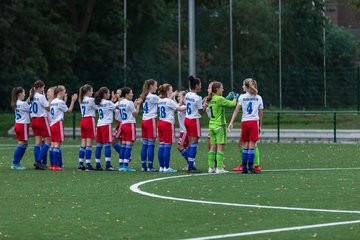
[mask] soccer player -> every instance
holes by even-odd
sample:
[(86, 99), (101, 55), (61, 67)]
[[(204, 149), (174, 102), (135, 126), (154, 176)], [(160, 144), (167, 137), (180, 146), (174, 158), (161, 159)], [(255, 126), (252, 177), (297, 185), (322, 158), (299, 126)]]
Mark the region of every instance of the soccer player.
[(55, 98), (51, 101), (50, 108), (50, 114), (51, 120), (50, 124), (51, 134), (51, 145), (53, 149), (52, 154), (53, 155), (50, 162), (50, 170), (55, 171), (60, 171), (64, 170), (62, 162), (62, 155), (60, 147), (62, 142), (64, 141), (64, 125), (63, 121), (65, 112), (72, 112), (74, 104), (78, 97), (77, 94), (72, 95), (70, 107), (66, 107), (67, 95), (66, 90), (64, 86), (60, 85), (54, 89), (54, 94)]
[(159, 172), (168, 173), (172, 173), (177, 172), (177, 170), (170, 168), (170, 155), (172, 144), (175, 140), (175, 122), (174, 111), (180, 111), (182, 112), (186, 110), (186, 106), (179, 106), (174, 100), (178, 92), (173, 92), (172, 86), (169, 84), (164, 84), (159, 87), (159, 95), (160, 99), (158, 103), (159, 115), (158, 133), (159, 139), (160, 144), (159, 145), (158, 153), (159, 165), (160, 165)]
[[(51, 140), (51, 135), (48, 117), (47, 118), (47, 113), (50, 109), (49, 103), (43, 94), (45, 86), (44, 82), (40, 80), (36, 80), (30, 92), (30, 105), (31, 103), (30, 111), (30, 115), (32, 118), (32, 128), (35, 139), (34, 154), (35, 161), (34, 164), (35, 169), (40, 170), (44, 170), (47, 168), (41, 162), (44, 156), (47, 152), (50, 146)], [(45, 142), (41, 148), (40, 147), (43, 139)]]
[[(211, 85), (211, 91), (207, 98), (208, 104), (208, 108), (210, 111), (209, 132), (210, 134), (210, 149), (208, 153), (208, 164), (209, 166), (208, 173), (224, 173), (228, 172), (223, 168), (224, 154), (224, 150), (226, 142), (227, 142), (226, 133), (225, 107), (236, 107), (236, 100), (230, 101), (226, 99), (222, 96), (224, 89), (222, 83), (218, 82), (213, 82)], [(215, 161), (215, 156), (217, 161), (217, 166), (216, 170), (214, 169)]]
[(198, 141), (201, 134), (200, 117), (205, 111), (207, 104), (202, 102), (202, 98), (197, 94), (201, 89), (201, 80), (198, 78), (193, 77), (195, 76), (189, 76), (190, 88), (190, 92), (186, 94), (185, 98), (186, 110), (185, 125), (186, 129), (189, 139), (189, 145), (187, 153), (188, 159), (188, 173), (199, 173), (200, 171), (195, 168), (194, 164), (196, 156), (197, 150)]
[(113, 102), (109, 100), (110, 96), (110, 90), (106, 87), (101, 87), (95, 94), (95, 98), (94, 102), (98, 107), (97, 111), (99, 116), (97, 124), (97, 129), (96, 140), (97, 144), (95, 154), (96, 165), (95, 169), (100, 171), (104, 170), (101, 165), (100, 161), (101, 157), (101, 152), (104, 145), (105, 165), (105, 171), (115, 171), (111, 164), (111, 151), (112, 135), (112, 131), (113, 113), (117, 107)]
[(25, 94), (25, 90), (21, 87), (16, 87), (12, 89), (11, 100), (11, 106), (15, 111), (15, 123), (14, 128), (18, 142), (18, 144), (15, 150), (14, 155), (13, 161), (11, 165), (11, 169), (16, 170), (25, 170), (26, 168), (21, 165), (21, 160), (25, 152), (28, 145), (28, 141), (30, 121), (30, 117), (29, 112), (30, 114), (29, 98), (24, 102)]
[(243, 141), (244, 145), (242, 152), (242, 173), (259, 173), (253, 169), (254, 157), (254, 150), (256, 142), (259, 140), (259, 132), (261, 131), (262, 119), (263, 104), (262, 97), (258, 93), (254, 79), (248, 78), (243, 81), (243, 89), (246, 93), (239, 96), (238, 104), (235, 109), (228, 127), (228, 130), (231, 131), (236, 117), (241, 107), (242, 109), (242, 126), (241, 141)]
[[(81, 145), (79, 151), (79, 170), (83, 170), (90, 171), (95, 170), (91, 164), (92, 152), (92, 143), (95, 136), (96, 129), (95, 126), (95, 111), (97, 110), (97, 106), (94, 101), (93, 94), (93, 89), (91, 85), (86, 84), (80, 87), (79, 94), (79, 99), (81, 114), (82, 118), (80, 123), (81, 141)], [(86, 160), (86, 166), (84, 166), (84, 157)]]
[(131, 172), (136, 171), (129, 167), (129, 161), (131, 157), (132, 147), (136, 139), (136, 118), (138, 114), (140, 108), (141, 100), (136, 98), (135, 103), (131, 101), (133, 97), (133, 91), (127, 87), (123, 87), (121, 96), (123, 99), (119, 103), (119, 109), (121, 117), (121, 134), (122, 146), (121, 153), (119, 161), (119, 171)]
[[(155, 93), (157, 89), (157, 83), (154, 79), (149, 79), (144, 82), (142, 92), (140, 96), (143, 102), (142, 107), (143, 105), (143, 114), (141, 126), (142, 126), (142, 137), (141, 160), (142, 166), (141, 170), (143, 171), (154, 172), (158, 170), (153, 167), (154, 154), (156, 134), (156, 125), (157, 109), (158, 111), (157, 105), (159, 101), (159, 97)], [(148, 166), (147, 163), (147, 159), (148, 161)]]
[[(46, 92), (46, 97), (49, 103), (50, 105), (52, 101), (55, 98), (54, 91), (56, 87), (50, 87)], [(53, 162), (53, 148), (50, 144), (49, 153), (50, 162)], [(45, 167), (47, 164), (47, 154), (45, 154), (42, 159), (42, 163)], [(51, 122), (51, 117), (50, 112), (47, 112), (47, 115), (49, 123)], [(41, 146), (43, 146), (44, 142), (44, 140), (42, 140), (42, 142)]]
[[(112, 144), (113, 148), (117, 151), (119, 155), (119, 159), (120, 159), (121, 149), (121, 144), (122, 146), (121, 139), (121, 117), (120, 112), (118, 108), (115, 109), (115, 114), (114, 114), (116, 122), (116, 127), (113, 132), (113, 137)], [(113, 101), (115, 105), (119, 105), (119, 102), (122, 100), (121, 95), (121, 89), (117, 89), (116, 93), (112, 92), (112, 103)], [(120, 145), (119, 143), (120, 141)]]
[[(181, 170), (187, 171), (188, 169), (188, 164), (187, 149), (189, 145), (189, 140), (187, 135), (185, 126), (184, 124), (186, 113), (185, 111), (178, 111), (177, 113), (180, 130), (180, 132), (177, 144), (177, 148), (186, 161), (186, 166)], [(180, 107), (185, 106), (186, 108), (185, 101), (185, 96), (187, 93), (187, 91), (180, 91), (177, 96), (177, 98)]]

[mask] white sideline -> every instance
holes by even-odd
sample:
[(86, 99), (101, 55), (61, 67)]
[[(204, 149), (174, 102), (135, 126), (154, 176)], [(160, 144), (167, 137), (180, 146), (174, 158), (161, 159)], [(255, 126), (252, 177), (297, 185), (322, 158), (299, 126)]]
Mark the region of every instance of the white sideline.
[(177, 178), (192, 177), (208, 175), (213, 175), (206, 173), (205, 174), (187, 175), (182, 175), (166, 177), (153, 179), (144, 181), (134, 184), (130, 186), (130, 190), (136, 193), (150, 197), (163, 199), (170, 200), (187, 202), (194, 203), (206, 204), (217, 205), (229, 206), (240, 207), (244, 207), (262, 209), (273, 209), (293, 211), (301, 211), (316, 212), (339, 213), (343, 213), (360, 214), (360, 210), (345, 210), (323, 209), (304, 208), (288, 207), (276, 206), (260, 205), (246, 204), (234, 203), (220, 202), (208, 201), (198, 200), (179, 198), (167, 196), (163, 196), (147, 192), (140, 190), (140, 186), (148, 183), (153, 182), (171, 179)]
[(360, 220), (356, 220), (352, 221), (334, 222), (329, 223), (319, 224), (310, 225), (298, 226), (283, 228), (271, 229), (267, 230), (263, 230), (246, 232), (237, 233), (221, 235), (210, 236), (194, 238), (189, 238), (185, 240), (196, 240), (215, 239), (226, 238), (235, 237), (264, 234), (271, 233), (284, 232), (288, 231), (301, 230), (314, 228), (318, 228), (335, 226), (344, 225), (355, 224), (360, 223)]

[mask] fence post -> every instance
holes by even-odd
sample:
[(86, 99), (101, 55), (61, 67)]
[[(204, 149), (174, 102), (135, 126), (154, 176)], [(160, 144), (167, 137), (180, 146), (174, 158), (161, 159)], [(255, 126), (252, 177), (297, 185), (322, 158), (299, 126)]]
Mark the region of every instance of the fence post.
[(277, 141), (279, 144), (280, 140), (280, 112), (277, 112)]
[(357, 109), (359, 115), (360, 109), (360, 66), (358, 66), (357, 71)]
[(73, 113), (73, 139), (75, 139), (75, 131), (76, 127), (75, 129), (76, 124), (75, 126), (76, 119), (76, 115), (74, 110)]
[(334, 134), (334, 143), (336, 143), (336, 112), (334, 112), (333, 119)]

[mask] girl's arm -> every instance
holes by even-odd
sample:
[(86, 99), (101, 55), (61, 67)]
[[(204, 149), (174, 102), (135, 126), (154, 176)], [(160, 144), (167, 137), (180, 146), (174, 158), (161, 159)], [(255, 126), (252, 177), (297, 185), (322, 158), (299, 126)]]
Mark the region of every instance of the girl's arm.
[(234, 122), (236, 118), (241, 107), (241, 105), (237, 105), (234, 111), (230, 122), (228, 126), (228, 131), (230, 132), (232, 131)]
[(137, 98), (134, 102), (135, 109), (136, 111), (132, 113), (135, 118), (137, 117), (140, 109), (140, 107), (142, 100), (138, 98), (138, 100)]
[(70, 105), (67, 112), (71, 113), (73, 109), (75, 101), (77, 100), (78, 96), (77, 94), (73, 94), (72, 96)]
[(177, 106), (176, 111), (184, 112), (186, 110), (186, 106), (184, 105), (178, 107)]

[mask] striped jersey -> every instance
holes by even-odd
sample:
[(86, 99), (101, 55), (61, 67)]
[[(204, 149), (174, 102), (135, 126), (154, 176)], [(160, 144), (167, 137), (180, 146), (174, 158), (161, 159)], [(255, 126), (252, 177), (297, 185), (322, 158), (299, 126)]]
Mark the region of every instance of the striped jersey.
[(231, 101), (221, 96), (214, 95), (211, 99), (208, 104), (209, 114), (210, 115), (209, 128), (212, 129), (222, 126), (226, 124), (225, 111), (225, 107), (235, 107), (236, 105), (236, 100)]

